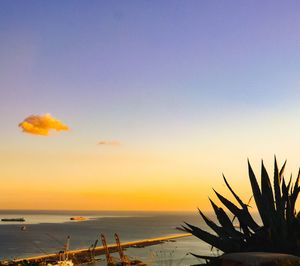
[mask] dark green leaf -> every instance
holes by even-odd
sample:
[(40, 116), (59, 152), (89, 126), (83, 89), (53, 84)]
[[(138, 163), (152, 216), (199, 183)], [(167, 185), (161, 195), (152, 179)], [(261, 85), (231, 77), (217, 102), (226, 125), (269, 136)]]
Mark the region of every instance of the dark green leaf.
[(265, 168), (263, 161), (262, 160), (261, 171), (261, 184), (262, 194), (261, 192), (262, 198), (262, 202), (265, 213), (264, 218), (265, 216), (265, 220), (263, 220), (263, 222), (265, 226), (269, 226), (270, 223), (272, 218), (274, 217), (275, 210), (273, 193), (271, 185), (268, 174)]
[(212, 221), (208, 218), (198, 209), (201, 216), (205, 222), (216, 234), (222, 238), (229, 238), (230, 236), (231, 235), (227, 233), (227, 232), (223, 227), (219, 226)]
[(205, 231), (188, 223), (184, 223), (190, 228), (185, 227), (187, 226), (182, 226), (186, 231), (191, 233), (195, 236), (209, 244), (225, 252), (228, 252), (232, 250), (238, 251), (238, 247), (234, 247), (234, 241), (221, 239), (220, 238)]
[(223, 209), (218, 207), (211, 199), (209, 199), (211, 203), (215, 213), (219, 222), (227, 233), (233, 236), (238, 238), (243, 237), (242, 233), (238, 232), (234, 227), (230, 219)]
[(268, 217), (266, 217), (266, 213), (265, 211), (261, 193), (256, 177), (254, 173), (250, 164), (250, 163), (248, 159), (248, 169), (250, 182), (252, 189), (253, 194), (255, 202), (261, 218), (264, 224), (267, 224), (268, 222)]

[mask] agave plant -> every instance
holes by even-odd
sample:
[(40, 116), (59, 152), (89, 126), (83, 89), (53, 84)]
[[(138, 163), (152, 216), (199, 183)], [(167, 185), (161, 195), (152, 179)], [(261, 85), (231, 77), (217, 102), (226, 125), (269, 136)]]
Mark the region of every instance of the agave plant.
[[(214, 247), (226, 253), (235, 252), (243, 252), (256, 251), (286, 253), (300, 256), (300, 214), (296, 212), (295, 206), (298, 195), (300, 191), (299, 181), (300, 175), (300, 169), (294, 185), (292, 182), (292, 175), (287, 184), (283, 176), (286, 163), (279, 170), (275, 156), (274, 163), (274, 172), (273, 187), (271, 184), (269, 176), (262, 160), (261, 171), (261, 183), (260, 187), (248, 159), (248, 165), (249, 177), (254, 198), (262, 224), (258, 224), (251, 215), (248, 208), (248, 204), (244, 203), (231, 187), (224, 175), (223, 178), (227, 187), (235, 199), (237, 203), (232, 202), (214, 190), (217, 197), (232, 215), (229, 216), (222, 208), (218, 206), (210, 199), (210, 201), (218, 222), (215, 222), (210, 219), (199, 210), (200, 215), (214, 233), (210, 233), (202, 229), (187, 223), (178, 228), (190, 233)], [(238, 221), (239, 227), (234, 226), (233, 221), (230, 216), (235, 217)], [(209, 257), (192, 254), (200, 258), (209, 259)]]

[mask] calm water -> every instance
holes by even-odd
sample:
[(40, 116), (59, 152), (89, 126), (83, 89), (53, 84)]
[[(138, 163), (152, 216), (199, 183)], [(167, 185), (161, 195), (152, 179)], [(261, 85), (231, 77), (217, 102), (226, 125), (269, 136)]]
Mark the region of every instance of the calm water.
[[(115, 232), (119, 234), (122, 242), (182, 233), (175, 228), (185, 221), (197, 225), (204, 226), (199, 216), (196, 212), (192, 213), (168, 213), (146, 212), (116, 212), (50, 211), (0, 211), (0, 218), (24, 217), (27, 221), (23, 223), (17, 222), (0, 222), (0, 259), (10, 259), (50, 253), (54, 253), (62, 249), (67, 236), (71, 235), (71, 249), (85, 248), (94, 243), (101, 233), (105, 234), (108, 244), (114, 243), (113, 236)], [(126, 250), (126, 254), (131, 257), (137, 257), (152, 265), (188, 265), (199, 263), (199, 260), (187, 253), (191, 252), (208, 255), (211, 254), (210, 247), (203, 242), (193, 237), (188, 237), (176, 241), (145, 248), (130, 248)], [(72, 216), (85, 216), (90, 220), (77, 222), (68, 220)], [(21, 231), (21, 225), (26, 225), (27, 231)], [(106, 265), (104, 261), (97, 263), (99, 265)], [(117, 253), (112, 255), (117, 257)]]

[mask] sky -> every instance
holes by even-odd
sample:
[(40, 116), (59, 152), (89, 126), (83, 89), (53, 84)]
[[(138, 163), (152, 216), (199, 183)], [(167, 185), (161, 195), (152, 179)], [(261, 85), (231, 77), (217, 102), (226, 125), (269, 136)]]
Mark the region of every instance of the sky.
[(212, 188), (229, 196), (222, 180), (222, 172), (246, 202), (251, 195), (247, 172), (247, 157), (251, 162), (258, 176), (262, 158), (272, 176), (274, 154), (280, 163), (287, 159), (287, 175), (296, 174), (300, 165), (298, 153), (300, 146), (299, 104), (300, 88), (300, 1), (141, 1), (78, 1), (74, 0), (52, 1), (0, 1), (0, 205), (0, 209), (62, 209), (97, 210), (181, 210), (211, 209), (208, 197), (215, 199)]

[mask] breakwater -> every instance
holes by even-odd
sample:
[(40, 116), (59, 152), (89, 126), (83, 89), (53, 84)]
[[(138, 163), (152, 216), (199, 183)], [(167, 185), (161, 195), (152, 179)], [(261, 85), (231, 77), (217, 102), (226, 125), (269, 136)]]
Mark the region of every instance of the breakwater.
[[(99, 247), (71, 250), (67, 251), (68, 257), (77, 264), (84, 263), (92, 261), (96, 257), (105, 254), (105, 248), (102, 246), (97, 246)], [(185, 234), (178, 234), (154, 238), (145, 239), (127, 242), (121, 243), (122, 249), (131, 248), (141, 248), (153, 245), (155, 245), (170, 241), (174, 241), (175, 239), (192, 236), (186, 232)], [(57, 253), (49, 254), (45, 255), (30, 257), (17, 259), (9, 261), (0, 261), (0, 266), (7, 265), (33, 265), (38, 264), (49, 261), (58, 260), (59, 258), (59, 252)], [(114, 253), (118, 251), (117, 244), (110, 244), (107, 246), (110, 253)]]

